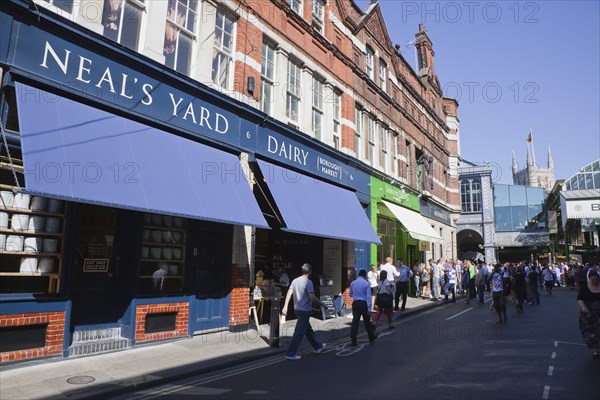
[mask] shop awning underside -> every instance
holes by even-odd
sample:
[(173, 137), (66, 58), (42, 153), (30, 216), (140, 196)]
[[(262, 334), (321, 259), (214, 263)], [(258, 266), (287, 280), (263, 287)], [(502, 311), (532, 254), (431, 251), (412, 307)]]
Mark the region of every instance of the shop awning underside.
[(594, 189), (592, 190), (584, 190), (560, 191), (561, 212), (563, 225), (565, 225), (568, 219), (600, 219), (600, 189)]
[(427, 222), (419, 213), (410, 210), (392, 203), (382, 200), (382, 202), (397, 219), (403, 224), (410, 236), (415, 239), (437, 243), (443, 243), (443, 239), (441, 237)]
[(115, 115), (71, 100), (16, 83), (22, 153), (25, 170), (25, 190), (30, 193), (73, 201), (219, 222), (268, 228), (244, 174), (237, 156)]
[(282, 229), (290, 232), (322, 237), (380, 244), (379, 239), (358, 199), (354, 193), (325, 182), (269, 163), (258, 159), (258, 164), (270, 191), (283, 218), (285, 225)]

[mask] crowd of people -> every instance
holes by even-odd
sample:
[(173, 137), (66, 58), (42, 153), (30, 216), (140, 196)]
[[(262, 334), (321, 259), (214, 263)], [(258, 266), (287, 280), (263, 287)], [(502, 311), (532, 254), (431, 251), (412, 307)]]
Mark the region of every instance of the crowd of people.
[[(376, 313), (373, 322), (374, 327), (382, 315), (387, 316), (388, 328), (393, 329), (392, 319), (393, 311), (404, 311), (409, 292), (415, 297), (435, 301), (456, 302), (457, 296), (462, 296), (466, 304), (475, 301), (480, 304), (485, 303), (484, 292), (491, 292), (492, 300), (490, 310), (495, 311), (498, 316), (497, 324), (507, 323), (507, 303), (514, 304), (518, 313), (523, 313), (524, 302), (535, 306), (541, 303), (541, 293), (551, 296), (554, 287), (566, 287), (579, 290), (577, 299), (581, 312), (579, 320), (581, 333), (594, 358), (600, 358), (600, 286), (598, 282), (599, 266), (577, 264), (569, 265), (564, 262), (546, 265), (532, 262), (508, 263), (489, 265), (482, 261), (430, 259), (427, 264), (418, 262), (410, 269), (400, 258), (392, 265), (393, 259), (389, 257), (377, 267), (370, 265), (369, 271), (363, 278), (368, 282), (371, 289), (371, 298), (368, 304), (372, 313)], [(380, 293), (389, 294), (389, 302), (380, 300)]]

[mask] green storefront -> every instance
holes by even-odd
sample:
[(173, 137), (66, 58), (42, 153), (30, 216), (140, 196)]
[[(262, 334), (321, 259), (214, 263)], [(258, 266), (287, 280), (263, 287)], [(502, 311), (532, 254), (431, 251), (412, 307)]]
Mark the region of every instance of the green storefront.
[(417, 195), (405, 188), (399, 188), (374, 177), (371, 177), (371, 221), (381, 239), (382, 245), (372, 245), (371, 250), (371, 263), (377, 265), (381, 262), (385, 262), (385, 258), (389, 256), (395, 260), (400, 259), (404, 260), (405, 265), (412, 267), (415, 262), (419, 261), (419, 240), (412, 237), (407, 229), (385, 203), (392, 204), (407, 208), (418, 213), (419, 211), (419, 200)]
[(384, 261), (387, 256), (391, 257), (395, 260), (402, 259), (406, 265), (412, 268), (416, 262), (425, 262), (425, 252), (430, 250), (432, 243), (443, 243), (442, 238), (420, 214), (420, 204), (418, 195), (406, 188), (392, 185), (374, 177), (371, 177), (371, 221), (382, 243), (381, 245), (371, 245), (371, 264), (377, 264)]

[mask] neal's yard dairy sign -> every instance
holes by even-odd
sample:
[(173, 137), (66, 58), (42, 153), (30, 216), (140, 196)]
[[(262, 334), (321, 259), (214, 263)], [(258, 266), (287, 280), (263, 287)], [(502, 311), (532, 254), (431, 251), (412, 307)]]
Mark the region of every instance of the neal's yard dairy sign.
[(20, 33), (15, 60), (16, 65), (67, 86), (69, 90), (100, 98), (122, 108), (130, 109), (182, 128), (191, 133), (198, 134), (232, 144), (239, 144), (239, 116), (160, 82), (149, 78), (127, 67), (113, 62), (63, 40), (47, 36), (41, 39), (35, 35)]
[[(358, 188), (362, 183), (354, 182), (355, 170), (347, 165), (275, 131), (266, 129), (227, 110), (141, 73), (133, 69), (34, 27), (20, 23), (12, 64), (22, 69), (56, 83), (64, 90), (70, 90), (77, 94), (99, 99), (114, 106), (130, 110), (147, 117), (180, 129), (187, 133), (226, 143), (317, 175), (325, 179)], [(39, 97), (40, 93), (25, 93), (24, 96)], [(196, 92), (202, 95), (204, 88), (197, 88)]]

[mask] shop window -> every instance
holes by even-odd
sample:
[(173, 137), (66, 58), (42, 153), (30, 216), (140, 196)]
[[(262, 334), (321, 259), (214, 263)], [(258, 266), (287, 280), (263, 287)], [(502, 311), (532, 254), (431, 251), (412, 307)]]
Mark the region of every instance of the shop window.
[(140, 293), (152, 293), (157, 294), (178, 292), (183, 290), (184, 280), (184, 266), (186, 237), (185, 220), (179, 217), (165, 216), (157, 214), (144, 214), (144, 224), (142, 232), (142, 245), (140, 265)]
[(218, 10), (216, 18), (215, 34), (213, 58), (212, 71), (212, 80), (220, 87), (224, 89), (229, 89), (231, 84), (233, 62), (234, 40), (234, 34), (235, 22), (233, 18), (222, 10)]
[(145, 10), (144, 0), (104, 0), (104, 5), (102, 19), (102, 23), (104, 28), (103, 35), (108, 38), (129, 48), (136, 51), (138, 50), (142, 17)]
[(275, 72), (275, 45), (269, 42), (265, 41), (262, 46), (261, 80), (261, 110), (270, 115), (273, 101)]
[(192, 49), (192, 43), (195, 37), (196, 22), (197, 16), (197, 0), (168, 0), (168, 8), (163, 53), (165, 57), (165, 65), (183, 74), (189, 74), (189, 68)]

